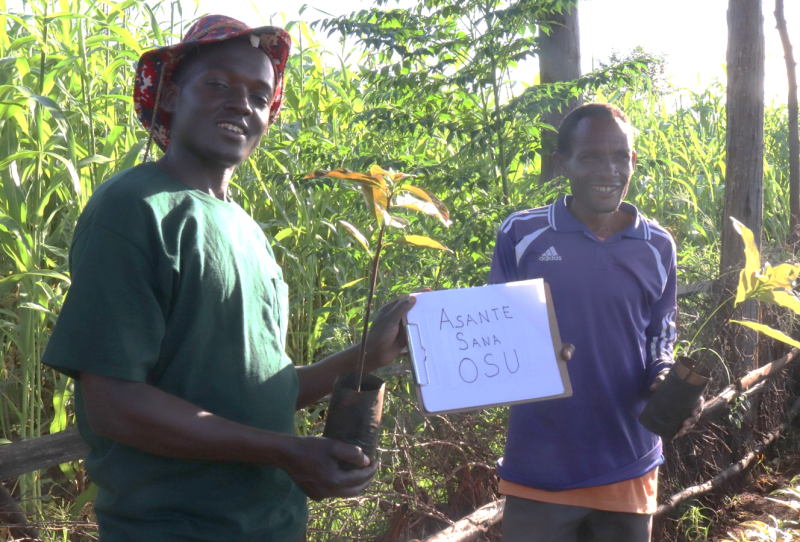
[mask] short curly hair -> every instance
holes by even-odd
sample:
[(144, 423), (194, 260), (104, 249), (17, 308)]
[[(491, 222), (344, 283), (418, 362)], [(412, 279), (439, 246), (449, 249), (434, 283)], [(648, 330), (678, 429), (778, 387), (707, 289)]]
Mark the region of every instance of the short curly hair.
[(557, 137), (557, 152), (562, 155), (566, 156), (570, 156), (572, 151), (572, 143), (576, 129), (581, 120), (585, 118), (611, 118), (618, 119), (628, 126), (632, 126), (626, 114), (618, 107), (614, 105), (606, 103), (588, 103), (573, 110), (564, 118), (559, 127)]

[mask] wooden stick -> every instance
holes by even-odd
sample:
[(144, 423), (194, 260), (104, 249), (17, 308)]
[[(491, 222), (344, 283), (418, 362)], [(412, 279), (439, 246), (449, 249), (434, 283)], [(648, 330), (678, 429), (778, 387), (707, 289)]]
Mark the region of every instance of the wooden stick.
[(425, 539), (424, 542), (471, 542), (486, 534), (488, 529), (502, 520), (505, 501), (505, 497), (477, 509), (477, 510), (436, 534)]
[(667, 498), (665, 503), (660, 505), (655, 513), (654, 517), (662, 516), (686, 500), (702, 495), (720, 487), (725, 482), (746, 469), (752, 462), (758, 456), (779, 437), (781, 433), (790, 427), (793, 419), (800, 410), (800, 398), (791, 407), (789, 414), (789, 419), (776, 430), (772, 432), (753, 450), (736, 463), (726, 469), (713, 478), (701, 484), (687, 488)]
[(70, 428), (65, 431), (37, 438), (24, 440), (0, 447), (0, 480), (15, 478), (23, 474), (83, 458), (88, 454), (88, 447), (81, 438), (76, 428)]
[(755, 370), (750, 372), (737, 381), (722, 390), (722, 392), (712, 399), (707, 402), (702, 413), (701, 418), (719, 411), (745, 392), (759, 383), (776, 376), (791, 362), (795, 360), (800, 352), (797, 348), (793, 348), (790, 352), (783, 357)]

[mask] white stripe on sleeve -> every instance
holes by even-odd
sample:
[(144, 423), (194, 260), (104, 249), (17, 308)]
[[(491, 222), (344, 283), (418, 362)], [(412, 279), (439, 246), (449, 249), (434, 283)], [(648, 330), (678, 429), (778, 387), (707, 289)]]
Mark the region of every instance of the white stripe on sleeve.
[(522, 256), (530, 244), (532, 242), (539, 236), (551, 227), (549, 225), (522, 238), (517, 244), (515, 248), (517, 264), (521, 261)]

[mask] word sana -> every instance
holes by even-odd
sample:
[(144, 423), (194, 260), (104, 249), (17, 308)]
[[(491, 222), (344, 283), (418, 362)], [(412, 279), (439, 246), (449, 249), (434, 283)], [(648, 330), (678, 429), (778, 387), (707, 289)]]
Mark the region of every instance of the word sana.
[[(490, 379), (500, 375), (502, 364), (510, 374), (516, 373), (520, 367), (519, 357), (515, 349), (510, 352), (502, 351), (503, 361), (500, 361), (500, 352), (481, 353), (482, 359), (476, 356), (477, 362), (470, 357), (463, 357), (459, 363), (458, 370), (460, 378), (466, 383), (475, 383), (481, 375)], [(472, 325), (488, 324), (513, 318), (509, 306), (502, 306), (472, 313), (458, 314), (451, 318), (442, 307), (440, 318), (440, 332), (445, 324), (449, 324), (451, 330), (466, 328)], [(455, 336), (459, 344), (459, 350), (467, 350), (471, 348), (491, 348), (498, 345), (502, 347), (502, 343), (495, 334), (488, 334), (477, 337), (465, 338), (464, 332), (458, 331)]]
[(480, 337), (480, 341), (476, 338), (472, 338), (472, 344), (465, 340), (462, 332), (458, 332), (456, 335), (456, 339), (461, 343), (463, 343), (463, 347), (459, 347), (459, 350), (467, 350), (470, 346), (477, 347), (486, 346), (486, 347), (498, 344), (502, 344), (500, 340), (495, 335), (483, 337)]

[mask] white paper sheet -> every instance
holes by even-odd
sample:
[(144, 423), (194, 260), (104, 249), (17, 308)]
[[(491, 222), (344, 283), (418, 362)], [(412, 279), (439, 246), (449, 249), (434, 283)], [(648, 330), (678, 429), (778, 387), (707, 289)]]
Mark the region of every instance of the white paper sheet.
[(416, 293), (417, 302), (408, 315), (410, 348), (424, 409), (430, 412), (474, 409), (559, 395), (565, 392), (553, 346), (542, 279), (456, 290)]

